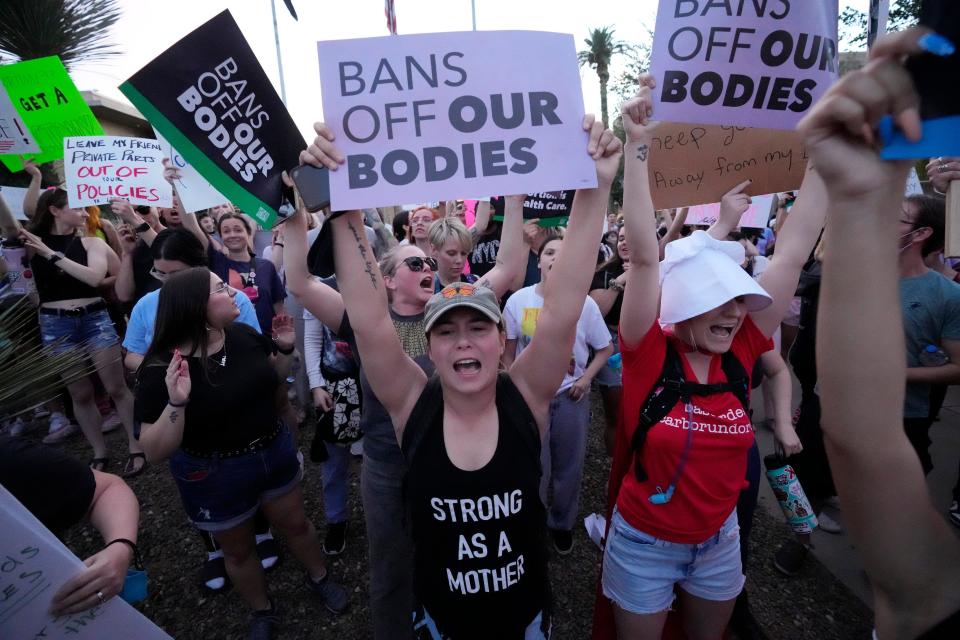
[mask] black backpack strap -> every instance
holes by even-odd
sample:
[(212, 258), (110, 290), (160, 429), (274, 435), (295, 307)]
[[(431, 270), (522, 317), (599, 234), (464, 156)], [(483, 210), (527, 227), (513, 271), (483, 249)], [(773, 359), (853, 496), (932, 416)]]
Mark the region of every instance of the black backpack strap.
[(739, 359), (734, 354), (731, 349), (721, 355), (721, 367), (727, 379), (727, 383), (724, 383), (725, 391), (729, 391), (737, 397), (741, 404), (745, 412), (749, 415), (750, 411), (750, 401), (751, 377), (745, 369)]

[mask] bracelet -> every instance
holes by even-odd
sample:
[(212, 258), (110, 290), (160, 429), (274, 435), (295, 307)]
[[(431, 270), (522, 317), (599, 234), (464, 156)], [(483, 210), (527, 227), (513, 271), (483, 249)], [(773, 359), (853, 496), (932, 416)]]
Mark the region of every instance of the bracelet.
[(130, 547), (133, 553), (134, 566), (139, 570), (143, 570), (143, 563), (137, 545), (129, 539), (123, 538), (118, 538), (113, 540), (112, 540), (104, 545), (104, 549), (116, 543), (121, 543)]
[(176, 408), (181, 408), (186, 406), (189, 402), (189, 398), (187, 398), (182, 404), (178, 404), (174, 403), (168, 399), (168, 404), (173, 407)]
[(272, 245), (275, 246), (283, 248), (285, 244), (276, 242)]
[(140, 224), (141, 225), (135, 226), (133, 230), (138, 233), (142, 233), (146, 232), (151, 228), (149, 224), (145, 221)]

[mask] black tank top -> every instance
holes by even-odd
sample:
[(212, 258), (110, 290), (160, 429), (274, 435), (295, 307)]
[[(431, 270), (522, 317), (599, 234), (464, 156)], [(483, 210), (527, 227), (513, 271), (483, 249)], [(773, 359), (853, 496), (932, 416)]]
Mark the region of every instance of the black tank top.
[(960, 609), (924, 633), (918, 636), (916, 640), (955, 640), (960, 637)]
[[(31, 258), (31, 267), (33, 271), (39, 297), (41, 303), (84, 298), (97, 298), (102, 296), (97, 289), (66, 273), (53, 263), (37, 254)], [(73, 234), (67, 235), (46, 234), (39, 236), (50, 249), (61, 252), (69, 259), (81, 265), (87, 266), (87, 253), (79, 236)]]
[(467, 472), (456, 467), (446, 454), (442, 424), (443, 402), (439, 381), (432, 378), (417, 403), (405, 428), (402, 449), (409, 465), (404, 491), (414, 541), (415, 593), (419, 604), (430, 613), (443, 637), (458, 640), (487, 639), (522, 640), (524, 632), (539, 612), (543, 612), (543, 628), (548, 626), (550, 602), (547, 563), (545, 511), (539, 496), (540, 475), (540, 438), (531, 411), (506, 373), (499, 376), (496, 397), (499, 420), (498, 443), (493, 457), (483, 468)]

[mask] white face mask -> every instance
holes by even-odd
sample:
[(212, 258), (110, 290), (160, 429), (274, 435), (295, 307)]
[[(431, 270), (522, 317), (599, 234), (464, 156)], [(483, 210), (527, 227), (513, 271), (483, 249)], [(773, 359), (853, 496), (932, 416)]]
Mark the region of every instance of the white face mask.
[[(907, 243), (899, 247), (898, 254), (901, 254), (910, 247), (913, 243), (912, 241), (908, 241)], [(898, 240), (902, 240), (902, 239), (912, 235), (920, 229), (915, 229), (899, 236)]]

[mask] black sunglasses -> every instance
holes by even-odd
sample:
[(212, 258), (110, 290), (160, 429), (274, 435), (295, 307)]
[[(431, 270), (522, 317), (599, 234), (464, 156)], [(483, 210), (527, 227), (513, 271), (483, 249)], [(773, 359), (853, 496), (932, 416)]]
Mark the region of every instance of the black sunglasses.
[(423, 258), (415, 256), (406, 258), (402, 262), (413, 272), (421, 272), (425, 264), (431, 271), (436, 272), (438, 268), (438, 263), (434, 258), (428, 257)]

